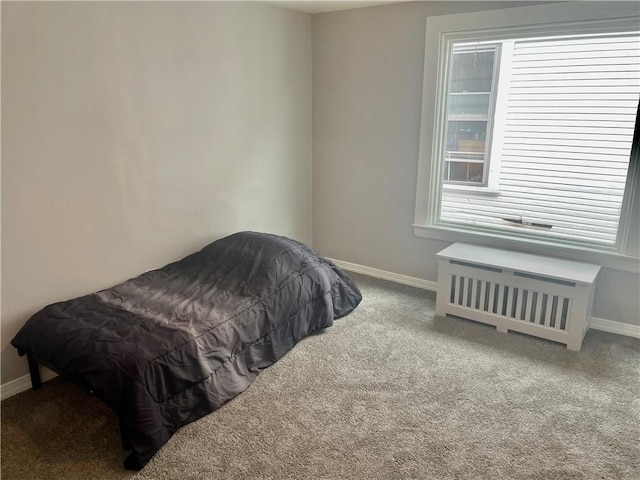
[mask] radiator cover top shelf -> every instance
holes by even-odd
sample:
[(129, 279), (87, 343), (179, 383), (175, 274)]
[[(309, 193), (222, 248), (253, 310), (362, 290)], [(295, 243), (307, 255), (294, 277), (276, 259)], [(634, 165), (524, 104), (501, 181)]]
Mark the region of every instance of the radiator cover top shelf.
[(514, 330), (563, 343), (571, 350), (579, 350), (585, 334), (589, 327), (596, 279), (601, 266), (536, 255), (460, 243), (455, 243), (439, 253), (438, 286), (436, 314), (443, 316), (449, 314), (494, 325), (500, 331)]

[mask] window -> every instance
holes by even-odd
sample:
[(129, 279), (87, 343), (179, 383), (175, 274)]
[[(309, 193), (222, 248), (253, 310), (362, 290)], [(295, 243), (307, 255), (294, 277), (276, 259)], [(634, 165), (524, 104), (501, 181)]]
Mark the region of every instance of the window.
[[(488, 186), (488, 177), (496, 196), (478, 198), (477, 191), (443, 190), (440, 212), (440, 220), (509, 229), (525, 228), (548, 233), (550, 237), (582, 240), (605, 245), (615, 245), (627, 174), (636, 113), (640, 94), (640, 38), (639, 33), (615, 33), (509, 39), (489, 44), (453, 43), (450, 55), (443, 174), (444, 184)], [(492, 97), (505, 97), (499, 109), (494, 108)], [(500, 135), (491, 135), (494, 122)]]
[[(615, 4), (610, 10), (584, 5), (546, 5), (464, 15), (434, 17), (427, 22), (426, 66), (415, 229), (417, 235), (450, 240), (468, 240), (465, 235), (554, 246), (624, 253), (635, 181), (638, 174), (637, 156), (632, 161), (631, 150), (640, 98), (640, 37), (637, 12), (631, 6)], [(510, 25), (516, 17), (522, 25)], [(460, 29), (466, 24), (478, 28)]]
[(444, 164), (444, 182), (450, 184), (487, 185), (487, 178), (489, 157), (488, 152), (490, 144), (487, 140), (490, 136), (494, 105), (493, 99), (496, 81), (496, 67), (498, 63), (499, 44), (476, 45), (454, 44), (451, 54), (451, 66), (449, 74), (449, 86), (446, 131), (445, 135), (446, 141)]

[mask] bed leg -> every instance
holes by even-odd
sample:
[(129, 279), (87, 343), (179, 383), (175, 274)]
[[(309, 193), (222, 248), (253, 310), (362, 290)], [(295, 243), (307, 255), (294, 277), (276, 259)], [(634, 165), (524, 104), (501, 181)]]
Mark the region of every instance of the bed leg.
[(124, 463), (124, 467), (128, 470), (136, 471), (140, 471), (143, 468), (144, 464), (142, 464), (139, 458), (136, 453), (133, 452), (129, 454), (129, 456), (125, 459)]
[(124, 423), (120, 415), (118, 415), (119, 421), (119, 425), (121, 440), (123, 450), (127, 451), (132, 449), (131, 445), (127, 438), (125, 434), (125, 430)]
[(39, 369), (38, 363), (33, 357), (30, 353), (27, 353), (27, 357), (30, 375), (32, 387), (33, 390), (39, 389), (42, 385)]

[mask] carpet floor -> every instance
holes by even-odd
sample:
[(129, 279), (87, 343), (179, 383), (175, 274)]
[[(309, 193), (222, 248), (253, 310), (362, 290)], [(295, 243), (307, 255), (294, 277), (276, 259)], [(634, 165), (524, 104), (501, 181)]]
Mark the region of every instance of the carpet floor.
[(120, 466), (126, 455), (120, 448), (116, 416), (98, 400), (65, 380), (55, 379), (38, 391), (26, 391), (1, 403), (1, 471), (3, 480), (42, 479), (120, 479), (143, 480), (186, 479), (496, 479), (637, 479), (640, 471), (640, 340), (592, 330), (587, 334), (581, 352), (570, 352), (562, 345), (515, 333), (501, 334), (492, 327), (460, 319), (435, 317), (433, 293), (354, 274), (350, 275), (362, 289), (363, 301), (357, 310), (322, 333), (306, 339), (278, 362), (261, 373), (245, 392), (214, 413), (179, 430), (140, 473), (127, 472)]

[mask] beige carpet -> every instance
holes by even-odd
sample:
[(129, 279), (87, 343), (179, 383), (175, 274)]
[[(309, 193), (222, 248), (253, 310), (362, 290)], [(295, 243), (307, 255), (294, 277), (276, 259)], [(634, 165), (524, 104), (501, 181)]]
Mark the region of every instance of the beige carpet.
[[(433, 318), (433, 294), (353, 274), (364, 294), (363, 304), (350, 316), (339, 320), (324, 333), (305, 340), (279, 362), (263, 372), (247, 391), (214, 413), (181, 429), (134, 479), (406, 479), (637, 479), (640, 467), (640, 340), (594, 331), (589, 332), (580, 353), (569, 352), (561, 345), (514, 333), (500, 334), (491, 327), (458, 319)], [(120, 450), (115, 418), (100, 402), (65, 381), (56, 380), (36, 392), (26, 392), (2, 402), (2, 479), (128, 479), (134, 475), (120, 469), (127, 452)]]

